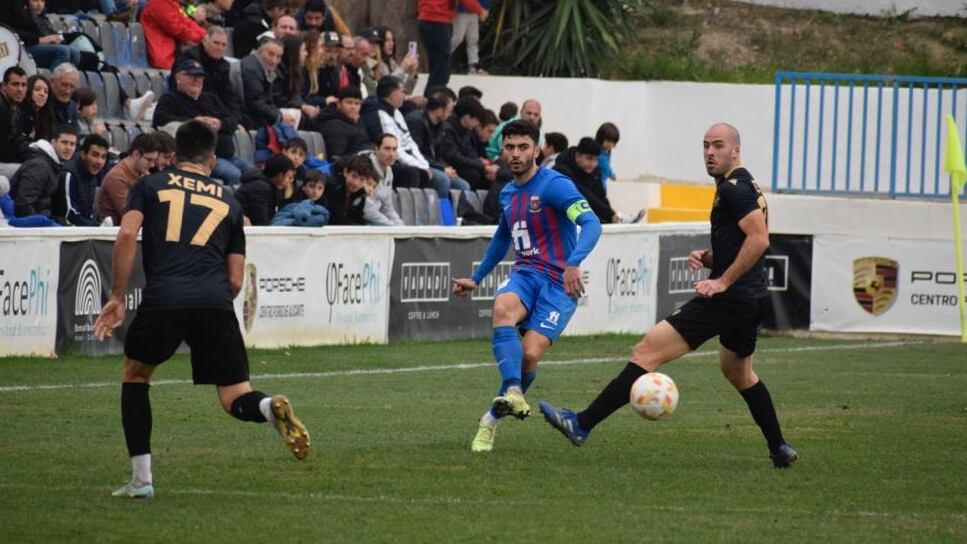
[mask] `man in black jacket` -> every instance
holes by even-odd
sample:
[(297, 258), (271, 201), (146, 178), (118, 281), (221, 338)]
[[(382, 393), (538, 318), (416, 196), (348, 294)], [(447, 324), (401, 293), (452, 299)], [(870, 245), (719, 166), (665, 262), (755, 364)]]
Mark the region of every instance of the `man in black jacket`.
[(330, 225), (366, 225), (363, 215), (367, 194), (365, 183), (366, 179), (378, 180), (378, 176), (370, 159), (362, 155), (352, 155), (344, 157), (334, 165), (333, 171), (338, 173), (328, 178), (324, 196), (325, 206), (330, 213)]
[(3, 82), (0, 88), (0, 162), (9, 163), (19, 163), (26, 159), (29, 140), (24, 132), (23, 116), (19, 107), (26, 96), (27, 86), (27, 73), (17, 65), (7, 69), (3, 75)]
[(365, 149), (372, 148), (372, 143), (366, 130), (360, 124), (360, 110), (362, 98), (360, 90), (354, 87), (346, 87), (336, 92), (337, 102), (322, 110), (318, 118), (319, 129), (326, 147), (327, 158), (330, 162), (345, 155), (354, 154)]
[(86, 136), (81, 144), (79, 156), (65, 163), (56, 194), (53, 200), (52, 211), (55, 220), (64, 225), (87, 226), (96, 226), (100, 223), (97, 219), (95, 197), (100, 175), (106, 163), (109, 145), (103, 137), (95, 134)]
[(198, 61), (191, 58), (185, 58), (174, 68), (175, 88), (165, 93), (159, 101), (154, 112), (153, 123), (154, 127), (163, 127), (171, 123), (181, 123), (191, 120), (198, 120), (209, 126), (218, 136), (216, 150), (217, 162), (211, 176), (220, 179), (231, 185), (237, 185), (240, 181), (242, 173), (254, 167), (242, 158), (235, 156), (234, 133), (240, 122), (240, 115), (228, 112), (218, 95), (203, 91), (205, 76), (204, 68)]
[(437, 144), (443, 132), (447, 108), (447, 101), (438, 94), (434, 94), (428, 98), (425, 110), (418, 109), (409, 113), (404, 117), (413, 139), (432, 168), (444, 171), (450, 167), (438, 157)]
[(14, 201), (16, 218), (32, 215), (42, 215), (49, 218), (52, 214), (52, 198), (57, 191), (62, 163), (72, 157), (76, 148), (77, 136), (77, 129), (70, 125), (62, 124), (55, 128), (51, 140), (42, 140), (34, 143), (31, 147), (32, 155), (24, 162), (11, 179), (11, 196)]
[(241, 205), (247, 224), (255, 226), (268, 226), (278, 210), (288, 204), (298, 200), (299, 195), (294, 186), (295, 166), (289, 158), (282, 154), (277, 154), (270, 157), (261, 171), (255, 169), (251, 170), (242, 176), (241, 186), (235, 193), (235, 197)]
[(249, 54), (258, 44), (258, 36), (271, 28), (274, 21), (288, 11), (287, 0), (264, 0), (254, 2), (244, 8), (242, 19), (234, 25), (233, 39), (234, 53), (238, 58), (242, 58)]
[[(225, 58), (225, 53), (228, 43), (228, 35), (226, 30), (219, 26), (208, 26), (205, 37), (199, 45), (189, 48), (179, 57), (173, 66), (178, 66), (184, 58), (190, 58), (199, 62), (205, 71), (204, 92), (214, 94), (219, 97), (227, 110), (243, 119), (244, 106), (241, 96), (231, 81), (230, 64)], [(174, 72), (172, 72), (169, 82), (169, 88), (175, 88)]]
[(285, 105), (286, 84), (285, 79), (279, 69), (283, 52), (283, 45), (279, 41), (272, 39), (267, 39), (254, 51), (241, 60), (241, 71), (243, 86), (243, 93), (246, 111), (256, 126), (272, 125), (281, 120), (279, 108)]
[(472, 132), (479, 123), (479, 117), (484, 113), (480, 104), (474, 97), (466, 96), (459, 99), (454, 107), (454, 112), (444, 124), (443, 131), (437, 149), (439, 157), (454, 168), (459, 176), (469, 182), (474, 189), (489, 189), (498, 169), (496, 165), (486, 164), (478, 155), (472, 139)]

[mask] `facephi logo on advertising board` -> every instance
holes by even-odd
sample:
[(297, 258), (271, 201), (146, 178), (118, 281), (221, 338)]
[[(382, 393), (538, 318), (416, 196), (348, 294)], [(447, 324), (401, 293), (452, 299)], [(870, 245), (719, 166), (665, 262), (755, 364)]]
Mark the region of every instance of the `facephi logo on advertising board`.
[(897, 261), (882, 257), (863, 257), (853, 260), (853, 288), (854, 298), (863, 310), (874, 316), (881, 315), (890, 309), (897, 297), (899, 266)]
[[(373, 305), (379, 303), (382, 299), (380, 266), (378, 261), (366, 261), (352, 269), (343, 262), (331, 262), (326, 267), (325, 279), (326, 291), (326, 300), (329, 306), (329, 321), (333, 322), (333, 312), (336, 306), (346, 306)], [(362, 319), (369, 314), (359, 314), (355, 317)], [(344, 320), (350, 317), (346, 316)]]
[(29, 315), (46, 315), (48, 311), (48, 306), (50, 290), (50, 270), (46, 269), (46, 273), (40, 268), (32, 268), (27, 277), (22, 279), (14, 278), (6, 279), (4, 270), (0, 268), (0, 313), (4, 317), (8, 316), (21, 317)]
[(95, 316), (100, 313), (102, 306), (102, 295), (101, 274), (99, 269), (95, 260), (89, 258), (83, 264), (79, 272), (75, 297), (75, 316)]

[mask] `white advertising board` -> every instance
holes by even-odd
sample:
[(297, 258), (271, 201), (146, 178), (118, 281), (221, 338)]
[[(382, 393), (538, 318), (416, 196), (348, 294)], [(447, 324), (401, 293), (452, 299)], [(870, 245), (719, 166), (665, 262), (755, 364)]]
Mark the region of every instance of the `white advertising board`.
[(46, 240), (29, 239), (25, 240), (0, 240), (0, 347), (0, 355), (30, 355), (55, 356), (55, 348), (57, 313), (57, 294), (59, 279), (59, 255), (60, 241), (56, 239)]

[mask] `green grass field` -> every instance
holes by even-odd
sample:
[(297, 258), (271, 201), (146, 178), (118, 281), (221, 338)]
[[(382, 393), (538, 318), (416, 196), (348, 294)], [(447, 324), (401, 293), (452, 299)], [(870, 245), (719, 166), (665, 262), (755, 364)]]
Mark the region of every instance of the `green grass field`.
[[(313, 451), (305, 463), (294, 460), (269, 426), (239, 423), (220, 411), (212, 388), (191, 386), (184, 355), (159, 368), (153, 390), (155, 500), (135, 501), (110, 498), (109, 491), (130, 477), (118, 411), (119, 358), (0, 359), (0, 542), (622, 542), (967, 542), (967, 347), (956, 343), (810, 340), (763, 338), (756, 366), (773, 393), (787, 437), (803, 456), (793, 470), (773, 470), (762, 439), (743, 402), (719, 374), (715, 354), (707, 349), (665, 367), (683, 392), (677, 412), (665, 422), (645, 422), (626, 407), (596, 429), (583, 448), (575, 448), (539, 418), (502, 422), (492, 454), (470, 454), (469, 442), (498, 382), (486, 341), (255, 351), (251, 355), (254, 384), (265, 392), (286, 392), (313, 434)], [(635, 336), (564, 338), (552, 350), (529, 397), (582, 408), (621, 367)]]

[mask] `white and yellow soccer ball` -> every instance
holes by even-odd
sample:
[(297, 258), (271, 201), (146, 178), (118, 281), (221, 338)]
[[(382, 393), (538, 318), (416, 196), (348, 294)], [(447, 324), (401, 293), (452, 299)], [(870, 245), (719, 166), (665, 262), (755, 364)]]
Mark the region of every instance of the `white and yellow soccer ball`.
[(679, 391), (674, 381), (667, 375), (656, 372), (651, 372), (639, 377), (632, 386), (630, 392), (630, 402), (634, 410), (642, 417), (649, 420), (660, 420), (672, 414), (677, 406), (679, 398)]

